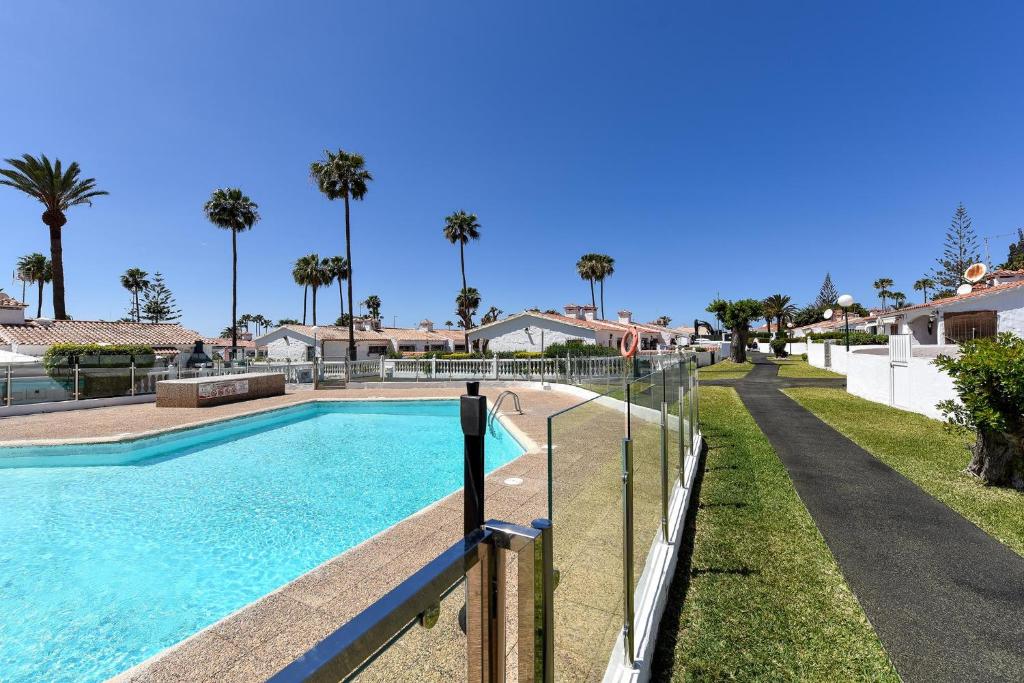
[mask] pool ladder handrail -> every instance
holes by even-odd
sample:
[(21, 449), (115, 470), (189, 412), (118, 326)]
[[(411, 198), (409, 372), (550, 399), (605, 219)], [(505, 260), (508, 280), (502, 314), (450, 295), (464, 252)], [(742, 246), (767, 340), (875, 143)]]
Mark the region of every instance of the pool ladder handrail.
[(493, 426), (495, 419), (497, 419), (497, 413), (502, 403), (506, 397), (511, 396), (513, 397), (515, 409), (518, 414), (522, 415), (523, 413), (518, 395), (514, 391), (506, 390), (499, 394), (488, 415), (487, 420), (488, 429), (492, 436), (496, 436), (496, 432)]

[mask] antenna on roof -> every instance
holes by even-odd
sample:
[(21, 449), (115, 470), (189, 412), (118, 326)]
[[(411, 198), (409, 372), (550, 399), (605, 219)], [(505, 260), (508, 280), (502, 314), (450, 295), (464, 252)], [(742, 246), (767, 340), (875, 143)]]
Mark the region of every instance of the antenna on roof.
[(822, 315), (824, 320), (828, 320), (832, 318), (834, 314), (834, 313), (833, 309), (829, 308), (824, 311)]
[(973, 286), (969, 283), (964, 283), (959, 286), (956, 291), (956, 295), (963, 295), (971, 293), (973, 290)]
[(975, 283), (983, 279), (988, 270), (984, 263), (979, 262), (973, 264), (967, 268), (964, 274), (964, 279), (971, 283)]

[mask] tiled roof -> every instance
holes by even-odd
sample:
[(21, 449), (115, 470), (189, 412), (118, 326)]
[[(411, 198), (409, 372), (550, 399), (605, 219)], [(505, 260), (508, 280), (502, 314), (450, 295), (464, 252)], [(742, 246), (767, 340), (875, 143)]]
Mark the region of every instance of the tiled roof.
[(402, 328), (389, 328), (385, 327), (380, 331), (390, 338), (400, 341), (415, 341), (438, 342), (443, 342), (449, 337), (440, 335), (436, 332), (430, 332), (418, 329)]
[[(345, 341), (349, 339), (347, 327), (327, 326), (319, 326), (316, 336), (318, 341)], [(355, 341), (388, 341), (389, 337), (379, 331), (367, 331), (356, 328), (354, 332)], [(313, 326), (308, 326), (293, 324), (289, 324), (282, 327), (299, 333), (310, 338), (314, 338)]]
[[(231, 338), (204, 338), (203, 342), (211, 346), (218, 347), (231, 347)], [(254, 340), (249, 340), (237, 339), (237, 348), (255, 348), (256, 344)]]
[(27, 307), (27, 305), (22, 303), (6, 294), (7, 293), (0, 292), (0, 309), (23, 309)]
[(931, 301), (926, 303), (909, 306), (899, 309), (895, 312), (900, 314), (915, 310), (939, 308), (950, 304), (966, 300), (980, 298), (985, 296), (1019, 288), (1024, 286), (1024, 279), (987, 287), (978, 286), (975, 290), (966, 294), (937, 299)]
[(570, 325), (584, 329), (619, 333), (623, 333), (632, 327), (636, 327), (640, 332), (652, 334), (672, 333), (668, 328), (635, 322), (628, 324), (607, 320), (589, 320), (553, 313), (546, 313), (534, 310), (522, 312), (494, 322), (470, 330), (471, 334), (480, 330), (513, 319), (525, 316), (530, 316)]
[(457, 328), (452, 330), (444, 329), (435, 329), (433, 333), (449, 340), (462, 341), (464, 338), (464, 330)]
[(0, 325), (0, 340), (8, 344), (48, 346), (59, 343), (143, 344), (153, 346), (188, 346), (203, 338), (199, 333), (175, 324), (165, 323), (157, 324), (125, 322), (55, 320), (44, 326), (34, 321), (19, 325)]

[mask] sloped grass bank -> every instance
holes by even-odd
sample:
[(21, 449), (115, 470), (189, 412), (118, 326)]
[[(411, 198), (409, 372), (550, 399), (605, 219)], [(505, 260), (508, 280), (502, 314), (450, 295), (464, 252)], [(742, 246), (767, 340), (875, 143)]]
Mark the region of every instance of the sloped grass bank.
[(709, 446), (699, 479), (698, 504), (691, 509), (680, 561), (659, 635), (652, 676), (655, 681), (754, 680), (864, 680), (899, 681), (897, 675), (808, 512), (797, 495), (782, 463), (731, 387), (705, 387), (701, 389), (701, 419)]

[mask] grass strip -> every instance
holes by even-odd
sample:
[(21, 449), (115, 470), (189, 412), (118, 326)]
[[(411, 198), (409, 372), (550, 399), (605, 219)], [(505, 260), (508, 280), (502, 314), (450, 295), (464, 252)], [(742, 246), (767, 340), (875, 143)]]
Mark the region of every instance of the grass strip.
[(798, 358), (770, 358), (772, 362), (780, 366), (778, 376), (784, 378), (832, 378), (841, 379), (845, 377), (837, 373), (810, 365), (808, 362)]
[(753, 364), (749, 361), (742, 363), (736, 363), (727, 359), (713, 365), (699, 368), (699, 376), (703, 379), (713, 380), (726, 379), (742, 379), (753, 368)]
[(661, 626), (653, 666), (653, 680), (755, 680), (774, 681), (899, 680), (877, 637), (792, 484), (780, 460), (731, 387), (703, 387), (700, 400), (702, 424), (710, 447), (696, 492), (700, 504), (691, 511), (683, 552)]
[(947, 433), (942, 422), (924, 416), (862, 399), (839, 389), (817, 388), (792, 388), (784, 392), (828, 424), (948, 506), (1020, 554), (1024, 556), (1024, 494), (1008, 488), (984, 486), (978, 479), (963, 471), (970, 459), (968, 445), (973, 440), (969, 435)]

